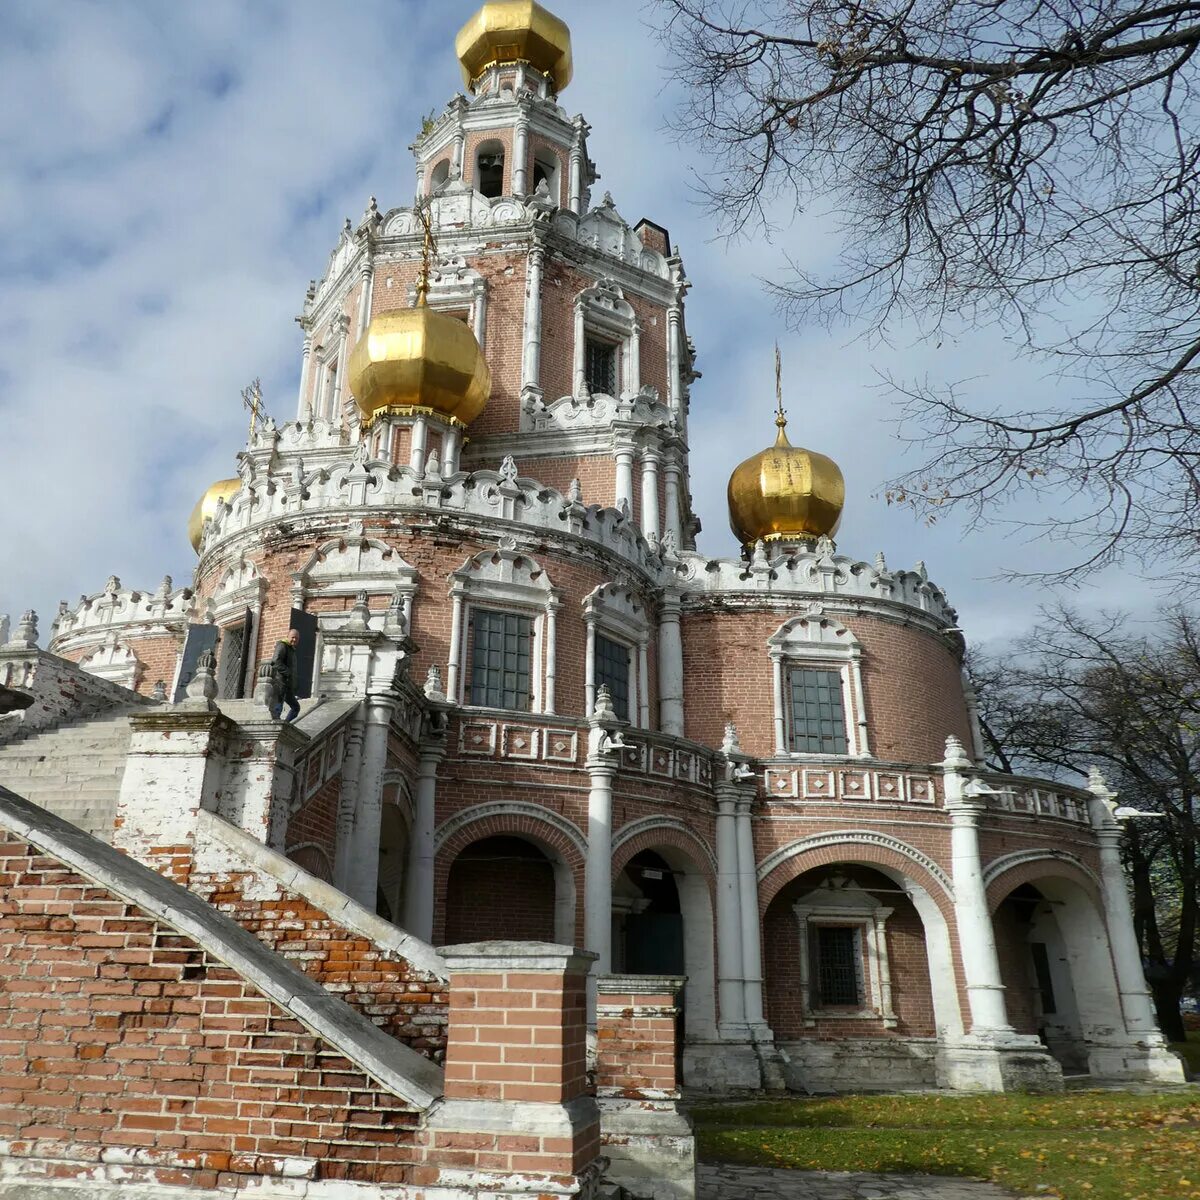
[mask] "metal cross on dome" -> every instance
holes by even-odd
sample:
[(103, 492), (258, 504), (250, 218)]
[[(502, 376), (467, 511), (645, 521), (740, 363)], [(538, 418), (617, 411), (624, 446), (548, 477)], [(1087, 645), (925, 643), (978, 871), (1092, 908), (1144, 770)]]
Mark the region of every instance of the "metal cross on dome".
[(244, 407), (250, 411), (249, 436), (248, 441), (253, 441), (256, 429), (257, 422), (260, 415), (265, 418), (267, 414), (262, 399), (261, 382), (259, 378), (255, 378), (250, 385), (241, 391), (241, 396)]
[(430, 284), (431, 266), (437, 254), (437, 244), (433, 226), (431, 197), (422, 198), (418, 197), (414, 206), (415, 214), (423, 230), (422, 252), (422, 263), (418, 277), (416, 293), (416, 302), (419, 306), (425, 303)]

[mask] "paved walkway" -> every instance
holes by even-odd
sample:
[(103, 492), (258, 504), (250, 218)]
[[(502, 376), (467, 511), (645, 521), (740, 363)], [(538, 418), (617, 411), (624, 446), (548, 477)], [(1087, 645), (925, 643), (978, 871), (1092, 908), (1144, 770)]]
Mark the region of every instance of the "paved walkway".
[(701, 1164), (698, 1168), (698, 1200), (1012, 1200), (1013, 1194), (993, 1184), (940, 1176), (835, 1172), (814, 1172), (737, 1166), (725, 1164)]

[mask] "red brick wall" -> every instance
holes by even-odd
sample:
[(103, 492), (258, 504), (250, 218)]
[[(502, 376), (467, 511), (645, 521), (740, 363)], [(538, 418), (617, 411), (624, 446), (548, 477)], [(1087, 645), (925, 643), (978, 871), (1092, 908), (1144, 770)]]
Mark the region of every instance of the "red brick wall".
[[(871, 616), (836, 614), (862, 644), (862, 678), (871, 753), (881, 759), (908, 762), (939, 762), (943, 758), (946, 735), (953, 734), (970, 746), (970, 733), (958, 662), (944, 640), (915, 629), (908, 629)], [(772, 665), (767, 652), (767, 640), (794, 613), (783, 611), (750, 612), (741, 609), (723, 612), (685, 611), (681, 622), (687, 697), (703, 697), (703, 703), (685, 701), (686, 736), (709, 745), (720, 745), (725, 721), (735, 721), (747, 752), (765, 756), (774, 754), (774, 710)]]
[(1004, 998), (1009, 1022), (1018, 1033), (1033, 1034), (1037, 1032), (1038, 1020), (1033, 983), (1032, 957), (1028, 939), (1029, 931), (1028, 913), (1031, 906), (1009, 898), (1000, 904), (992, 916), (1002, 983), (1005, 988)]
[(285, 842), (288, 856), (292, 858), (294, 849), (307, 845), (319, 847), (330, 865), (336, 861), (337, 845), (337, 816), (341, 790), (341, 778), (337, 777), (324, 783), (316, 793), (289, 818)]
[[(469, 848), (450, 866), (444, 911), (444, 940), (448, 944), (497, 939), (555, 941), (555, 881), (553, 865), (548, 859), (505, 857), (503, 861), (469, 855), (486, 853), (488, 846), (486, 842)], [(504, 853), (502, 847), (496, 842), (496, 854)]]
[(403, 1183), (415, 1156), (415, 1112), (337, 1054), (332, 1047), (186, 938), (11, 835), (0, 835), (0, 981), (6, 1002), (0, 1008), (0, 1138), (95, 1148), (153, 1148), (178, 1164), (155, 1175), (157, 1182), (210, 1187), (243, 1185), (248, 1175), (277, 1173), (283, 1157), (317, 1157), (322, 1178)]
[(598, 997), (596, 1086), (632, 1099), (645, 1092), (673, 1092), (678, 1086), (676, 1032), (676, 997), (670, 992), (654, 994), (610, 992), (602, 986)]

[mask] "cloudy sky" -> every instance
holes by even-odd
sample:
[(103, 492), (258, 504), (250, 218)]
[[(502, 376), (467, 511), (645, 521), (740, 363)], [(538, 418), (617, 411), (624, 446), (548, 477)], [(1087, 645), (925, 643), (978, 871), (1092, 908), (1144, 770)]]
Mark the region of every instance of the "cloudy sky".
[[(298, 314), (309, 278), (320, 275), (345, 215), (358, 217), (372, 193), (384, 209), (410, 202), (414, 167), (407, 147), (425, 114), (440, 108), (462, 86), (451, 44), (475, 0), (359, 0), (352, 6), (305, 0), (4, 0), (0, 19), (0, 613), (37, 608), (45, 635), (58, 601), (98, 591), (111, 573), (130, 586), (154, 589), (165, 572), (186, 583), (195, 561), (185, 535), (186, 516), (208, 482), (231, 474), (246, 432), (239, 389), (259, 375), (272, 413), (292, 417), (299, 370)], [(700, 549), (715, 555), (735, 552), (725, 515), (724, 486), (731, 468), (772, 440), (773, 340), (781, 341), (793, 441), (833, 455), (844, 469), (848, 498), (838, 546), (868, 560), (880, 548), (894, 567), (925, 559), (933, 579), (947, 590), (974, 641), (1011, 636), (1027, 625), (1046, 595), (1040, 588), (995, 580), (1004, 567), (1051, 568), (1064, 549), (1024, 542), (1003, 525), (967, 535), (953, 518), (928, 529), (877, 497), (880, 483), (906, 464), (878, 375), (954, 380), (972, 377), (981, 400), (1050, 387), (994, 334), (935, 345), (901, 334), (888, 349), (866, 346), (849, 330), (783, 330), (759, 280), (780, 274), (785, 255), (816, 265), (831, 243), (819, 217), (802, 215), (769, 240), (752, 232), (732, 246), (716, 237), (693, 191), (706, 162), (665, 127), (678, 93), (639, 0), (558, 0), (552, 6), (572, 27), (577, 74), (562, 103), (591, 121), (590, 151), (621, 212), (632, 223), (644, 215), (668, 227), (694, 283), (687, 314), (704, 378), (692, 390), (693, 489), (704, 526)], [(1114, 573), (1073, 597), (1076, 603), (1136, 606), (1149, 595), (1145, 585)]]

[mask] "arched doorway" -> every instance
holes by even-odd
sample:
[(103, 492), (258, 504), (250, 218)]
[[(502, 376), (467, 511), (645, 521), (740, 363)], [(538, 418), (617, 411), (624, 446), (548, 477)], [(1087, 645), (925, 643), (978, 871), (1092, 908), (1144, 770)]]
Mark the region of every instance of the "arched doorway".
[(715, 1038), (716, 1034), (715, 985), (712, 896), (706, 875), (687, 852), (674, 846), (660, 844), (634, 852), (614, 874), (612, 893), (612, 967), (616, 973), (687, 976), (681, 1000), (683, 1018), (680, 1041)]
[(993, 921), (1009, 1020), (1018, 1032), (1039, 1035), (1067, 1074), (1103, 1073), (1107, 1050), (1125, 1039), (1125, 1025), (1104, 922), (1094, 890), (1076, 879), (1024, 870), (1024, 881), (1006, 889), (1000, 881), (1000, 901), (993, 906)]
[(485, 837), (468, 844), (450, 864), (446, 895), (444, 940), (448, 944), (494, 939), (547, 941), (573, 941), (574, 909), (574, 885), (570, 870), (531, 839), (511, 835)]
[(376, 910), (378, 915), (395, 924), (401, 924), (409, 841), (409, 828), (401, 809), (396, 802), (385, 802), (381, 812), (378, 864)]
[(790, 1087), (817, 1091), (874, 1090), (935, 1086), (939, 1078), (939, 1043), (962, 1035), (962, 1027), (946, 916), (925, 887), (894, 868), (851, 859), (803, 869), (773, 893), (763, 917), (764, 997), (767, 1021), (789, 1061), (785, 1072)]

